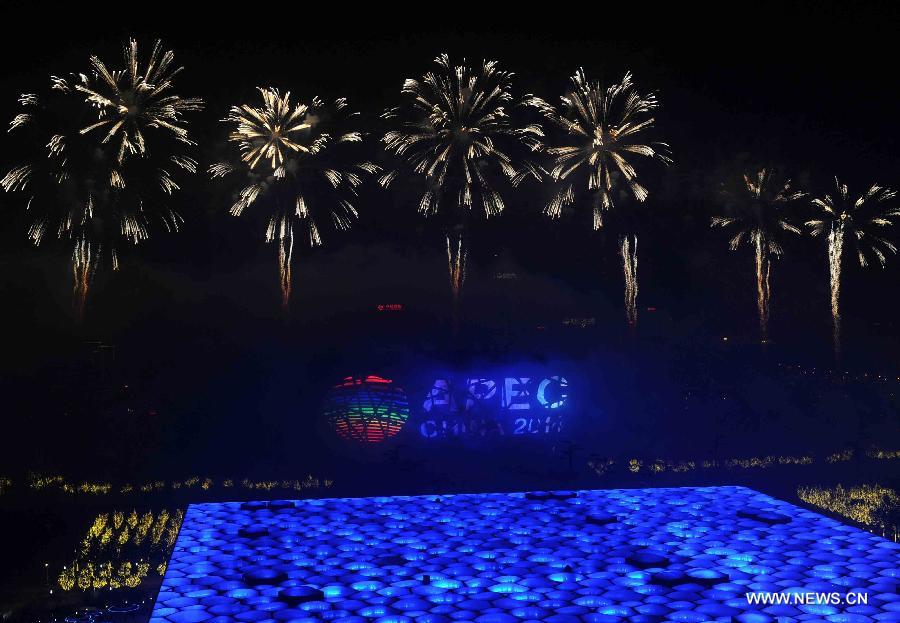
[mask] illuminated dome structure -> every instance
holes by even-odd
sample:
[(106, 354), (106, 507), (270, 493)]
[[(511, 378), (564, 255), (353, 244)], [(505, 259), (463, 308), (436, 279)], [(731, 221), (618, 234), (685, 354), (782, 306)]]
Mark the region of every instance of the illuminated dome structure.
[(338, 437), (347, 440), (353, 440), (366, 443), (378, 443), (396, 435), (402, 428), (409, 416), (409, 407), (405, 391), (394, 384), (392, 380), (373, 375), (362, 377), (348, 376), (340, 383), (332, 388), (326, 399), (323, 414)]
[[(758, 623), (827, 621), (833, 623), (896, 623), (900, 544), (749, 489), (720, 487), (571, 491), (320, 499), (190, 504), (148, 623), (194, 623), (228, 621), (431, 623), (617, 622)], [(747, 595), (819, 595), (815, 605), (763, 605)], [(832, 592), (844, 600), (836, 606), (820, 598)]]

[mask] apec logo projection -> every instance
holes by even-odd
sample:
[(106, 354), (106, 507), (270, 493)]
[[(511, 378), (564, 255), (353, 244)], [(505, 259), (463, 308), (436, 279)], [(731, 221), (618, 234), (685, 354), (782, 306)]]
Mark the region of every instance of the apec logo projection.
[(561, 431), (569, 397), (568, 382), (564, 376), (542, 377), (456, 378), (450, 376), (436, 379), (421, 405), (423, 414), (418, 423), (419, 435), (428, 439), (449, 437), (511, 435), (535, 435), (557, 433)]

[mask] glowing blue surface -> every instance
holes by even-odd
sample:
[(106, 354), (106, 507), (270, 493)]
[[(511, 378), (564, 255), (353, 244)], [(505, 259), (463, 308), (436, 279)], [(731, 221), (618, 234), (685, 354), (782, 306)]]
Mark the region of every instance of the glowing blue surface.
[[(202, 504), (189, 506), (151, 618), (151, 623), (247, 622), (426, 623), (456, 622), (495, 623), (563, 623), (739, 621), (745, 623), (776, 621), (830, 621), (834, 623), (900, 622), (900, 545), (743, 487), (691, 488), (370, 498)], [(749, 591), (866, 593), (868, 605), (751, 606), (744, 595)]]

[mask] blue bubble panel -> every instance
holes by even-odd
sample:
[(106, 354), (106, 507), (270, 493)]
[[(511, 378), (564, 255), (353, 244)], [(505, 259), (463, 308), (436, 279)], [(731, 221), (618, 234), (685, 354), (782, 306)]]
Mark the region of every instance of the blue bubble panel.
[[(853, 622), (900, 621), (900, 545), (745, 487), (687, 488), (476, 494), (194, 504), (188, 509), (150, 619), (152, 623), (248, 622), (417, 623), (513, 623), (524, 622), (571, 623), (740, 621), (750, 623), (806, 621)], [(750, 604), (746, 595), (763, 591), (787, 595), (813, 593), (837, 595), (842, 602)]]

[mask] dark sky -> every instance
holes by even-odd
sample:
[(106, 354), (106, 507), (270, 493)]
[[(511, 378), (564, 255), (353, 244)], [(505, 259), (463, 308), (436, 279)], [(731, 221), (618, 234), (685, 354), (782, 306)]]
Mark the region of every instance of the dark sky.
[[(709, 216), (717, 210), (711, 191), (719, 181), (753, 163), (780, 165), (804, 186), (821, 191), (836, 173), (858, 190), (876, 181), (900, 188), (897, 43), (900, 9), (896, 4), (720, 3), (713, 9), (670, 2), (665, 9), (633, 3), (556, 4), (547, 9), (484, 10), (485, 3), (360, 9), (348, 4), (300, 9), (291, 3), (248, 3), (232, 10), (225, 5), (192, 14), (185, 3), (170, 9), (154, 2), (60, 10), (20, 3), (2, 10), (0, 113), (10, 119), (19, 92), (42, 88), (49, 74), (86, 70), (90, 53), (115, 60), (124, 39), (162, 37), (186, 69), (179, 79), (179, 93), (204, 97), (209, 104), (191, 129), (201, 143), (201, 165), (208, 165), (224, 132), (217, 120), (259, 86), (279, 86), (301, 95), (347, 96), (374, 130), (378, 112), (396, 102), (403, 78), (424, 72), (439, 52), (470, 59), (495, 58), (518, 75), (517, 89), (555, 100), (576, 67), (612, 80), (631, 69), (640, 87), (660, 93), (657, 136), (672, 145), (674, 167), (642, 166), (642, 176), (650, 189), (642, 259), (642, 305), (659, 307), (674, 333), (698, 332), (710, 340), (729, 334), (753, 338), (754, 318), (751, 259), (748, 252), (728, 253), (725, 239), (708, 229)], [(182, 235), (154, 240), (128, 258), (121, 274), (100, 280), (86, 327), (72, 328), (66, 249), (50, 245), (35, 252), (23, 237), (20, 203), (3, 195), (0, 266), (7, 343), (25, 348), (35, 336), (91, 336), (115, 341), (137, 329), (153, 337), (207, 323), (225, 333), (242, 331), (234, 326), (278, 320), (273, 249), (263, 246), (260, 220), (228, 218), (222, 193), (200, 179), (186, 187), (178, 200), (189, 221)], [(612, 233), (593, 235), (571, 223), (548, 223), (540, 214), (541, 188), (513, 193), (505, 220), (484, 227), (473, 251), (472, 300), (485, 291), (485, 310), (504, 304), (488, 276), (511, 267), (529, 279), (520, 294), (539, 319), (609, 314), (609, 321), (619, 323), (621, 294)], [(359, 228), (300, 260), (297, 307), (319, 318), (331, 308), (349, 312), (396, 300), (413, 307), (444, 306), (446, 292), (438, 234), (422, 224), (402, 193), (380, 195), (374, 189), (365, 199)], [(775, 305), (782, 341), (828, 341), (824, 250), (817, 242), (799, 239), (776, 268)], [(849, 271), (845, 310), (854, 331), (869, 344), (897, 343), (898, 261), (886, 271)], [(0, 162), (5, 168), (14, 160), (7, 137), (1, 136)]]

